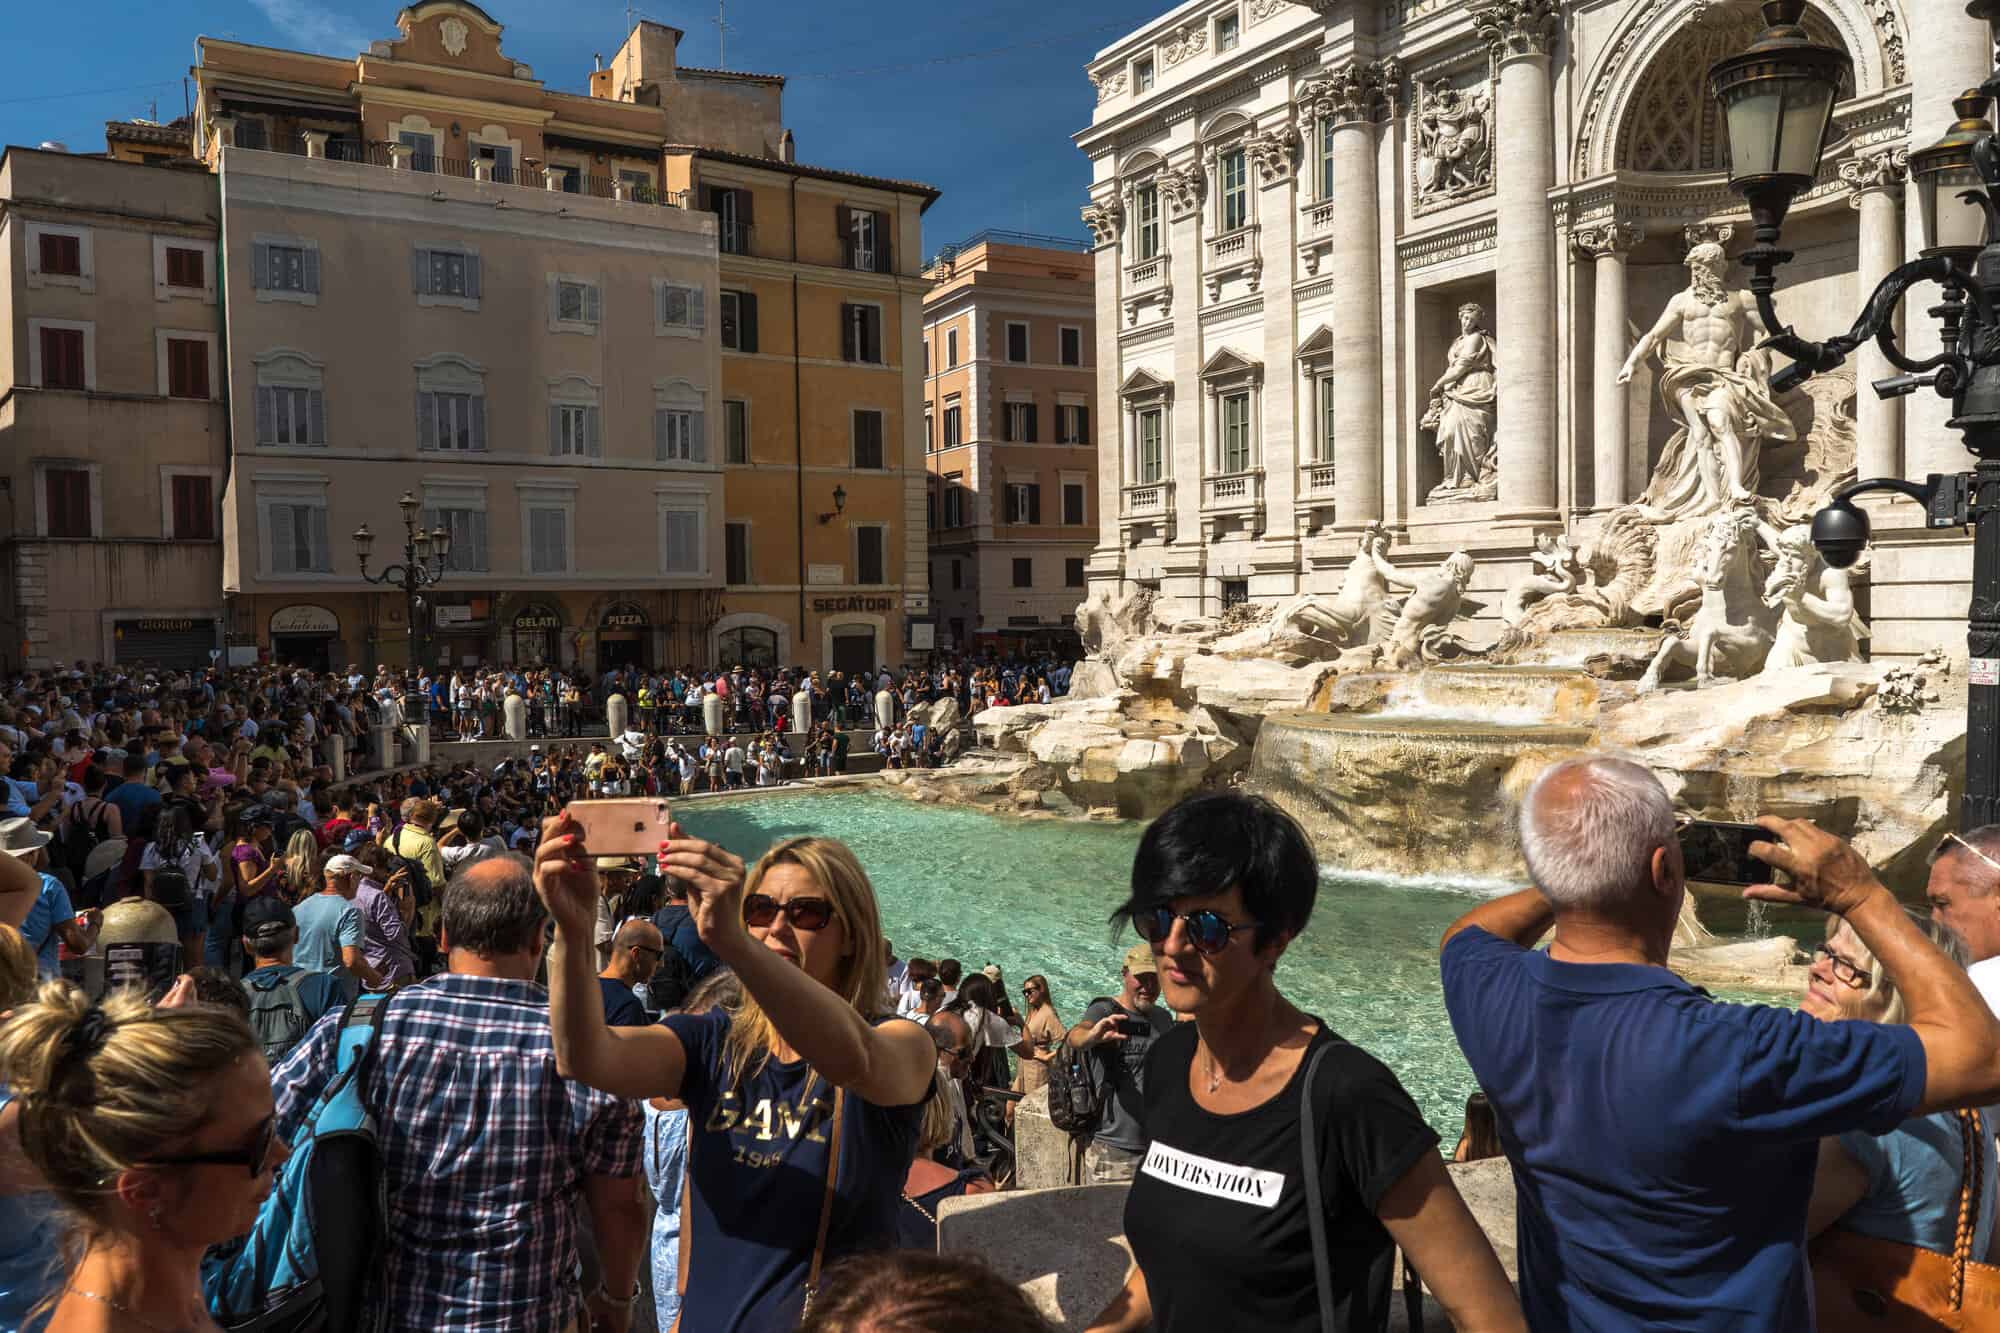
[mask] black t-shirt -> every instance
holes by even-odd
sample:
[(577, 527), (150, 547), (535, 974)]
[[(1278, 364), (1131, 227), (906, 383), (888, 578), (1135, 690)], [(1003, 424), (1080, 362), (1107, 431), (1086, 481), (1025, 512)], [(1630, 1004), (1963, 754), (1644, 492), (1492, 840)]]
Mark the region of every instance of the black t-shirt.
[(617, 980), (600, 976), (598, 979), (604, 1000), (607, 1026), (647, 1026), (653, 1021), (639, 1001), (631, 987)]
[(1085, 1008), (1079, 1023), (1090, 1026), (1115, 1013), (1126, 1013), (1125, 1041), (1101, 1044), (1090, 1051), (1093, 1080), (1104, 1090), (1103, 1110), (1093, 1138), (1096, 1142), (1134, 1154), (1146, 1150), (1148, 1139), (1143, 1091), (1147, 1058), (1154, 1045), (1174, 1024), (1167, 1011), (1155, 1004), (1140, 1015), (1123, 1010), (1113, 998), (1098, 998)]
[(1198, 1033), (1184, 1023), (1153, 1044), (1144, 1079), (1144, 1121), (1152, 1141), (1126, 1201), (1125, 1232), (1148, 1285), (1156, 1333), (1253, 1327), (1263, 1333), (1319, 1333), (1317, 1293), (1305, 1196), (1299, 1114), (1306, 1066), (1318, 1046), (1332, 1044), (1316, 1079), (1314, 1102), (1336, 1321), (1341, 1330), (1385, 1330), (1391, 1307), (1393, 1242), (1376, 1215), (1381, 1197), (1439, 1142), (1393, 1073), (1367, 1053), (1332, 1034), (1323, 1022), (1286, 1088), (1263, 1105), (1234, 1115), (1215, 1115), (1197, 1106), (1188, 1086)]

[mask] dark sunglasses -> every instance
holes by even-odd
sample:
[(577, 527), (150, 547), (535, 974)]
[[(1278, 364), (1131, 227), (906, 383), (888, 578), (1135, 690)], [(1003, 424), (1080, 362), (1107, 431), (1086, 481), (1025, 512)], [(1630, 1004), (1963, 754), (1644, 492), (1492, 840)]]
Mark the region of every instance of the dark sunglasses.
[(645, 954), (661, 958), (664, 958), (664, 951), (650, 946), (635, 945), (631, 946), (634, 953)]
[(825, 898), (796, 898), (781, 904), (774, 898), (761, 893), (749, 895), (744, 901), (744, 918), (746, 925), (757, 928), (771, 927), (781, 911), (793, 929), (812, 931), (824, 929), (834, 917), (833, 905)]
[(1158, 944), (1168, 939), (1177, 920), (1186, 926), (1188, 937), (1197, 952), (1206, 955), (1218, 954), (1228, 947), (1232, 936), (1237, 932), (1255, 927), (1256, 922), (1232, 923), (1218, 913), (1206, 908), (1192, 913), (1176, 914), (1168, 906), (1159, 906), (1133, 915), (1133, 924), (1138, 934), (1149, 943)]
[(275, 1115), (262, 1121), (247, 1147), (224, 1151), (151, 1158), (152, 1165), (203, 1165), (245, 1166), (252, 1179), (262, 1174), (267, 1164), (275, 1134)]

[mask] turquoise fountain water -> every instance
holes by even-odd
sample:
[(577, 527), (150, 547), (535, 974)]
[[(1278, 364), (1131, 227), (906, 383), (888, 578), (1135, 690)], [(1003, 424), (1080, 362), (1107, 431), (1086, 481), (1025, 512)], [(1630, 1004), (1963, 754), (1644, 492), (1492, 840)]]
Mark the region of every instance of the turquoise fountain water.
[[(1113, 936), (1107, 917), (1125, 896), (1142, 825), (1018, 820), (864, 794), (813, 793), (691, 803), (680, 816), (692, 835), (713, 839), (751, 859), (782, 838), (809, 833), (838, 838), (854, 849), (877, 887), (887, 932), (901, 956), (958, 957), (969, 969), (999, 963), (1018, 1004), (1020, 982), (1033, 972), (1048, 976), (1062, 1020), (1072, 1023), (1091, 998), (1116, 991), (1121, 956), (1137, 936)], [(1509, 886), (1495, 883), (1328, 874), (1308, 928), (1279, 965), (1278, 982), (1290, 999), (1390, 1065), (1449, 1147), (1457, 1140), (1466, 1096), (1477, 1088), (1453, 1038), (1442, 1002), (1436, 947), (1444, 928), (1478, 901)]]

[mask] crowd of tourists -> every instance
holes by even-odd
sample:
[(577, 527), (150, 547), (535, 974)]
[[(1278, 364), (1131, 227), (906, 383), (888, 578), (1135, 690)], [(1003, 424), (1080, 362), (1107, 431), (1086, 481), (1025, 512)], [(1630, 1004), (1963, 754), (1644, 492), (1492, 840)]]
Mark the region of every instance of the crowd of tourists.
[(1047, 1329), (1022, 1291), (974, 1258), (937, 1253), (942, 1202), (1010, 1185), (1010, 1108), (1031, 1092), (1073, 1142), (1077, 1182), (1122, 1187), (1133, 1268), (1093, 1330), (1386, 1329), (1404, 1260), (1403, 1301), (1432, 1299), (1461, 1330), (1981, 1328), (1999, 1304), (1993, 1106), (2000, 1077), (2000, 826), (1948, 837), (1936, 851), (1923, 914), (1904, 908), (1847, 843), (1807, 821), (1766, 817), (1752, 853), (1773, 875), (1747, 896), (1826, 914), (1799, 1007), (1719, 1004), (1665, 966), (1687, 886), (1673, 803), (1647, 768), (1610, 756), (1555, 763), (1523, 795), (1518, 828), (1533, 887), (1474, 907), (1444, 935), (1440, 980), (1453, 1031), (1479, 1086), (1454, 1157), (1504, 1156), (1518, 1192), (1514, 1282), (1459, 1192), (1439, 1140), (1391, 1069), (1286, 998), (1279, 976), (1317, 901), (1319, 869), (1298, 825), (1263, 799), (1226, 791), (1189, 797), (1144, 830), (1105, 953), (1102, 996), (1054, 996), (1047, 978), (949, 958), (897, 957), (866, 868), (844, 844), (806, 832), (746, 860), (675, 825), (650, 857), (599, 854), (567, 809), (627, 759), (620, 738), (534, 753), (495, 772), (449, 768), (335, 788), (301, 746), (283, 672), (248, 680), (25, 678), (0, 709), (6, 770), (0, 854), (0, 1329), (208, 1329), (309, 1309), (323, 1326), (488, 1330)]

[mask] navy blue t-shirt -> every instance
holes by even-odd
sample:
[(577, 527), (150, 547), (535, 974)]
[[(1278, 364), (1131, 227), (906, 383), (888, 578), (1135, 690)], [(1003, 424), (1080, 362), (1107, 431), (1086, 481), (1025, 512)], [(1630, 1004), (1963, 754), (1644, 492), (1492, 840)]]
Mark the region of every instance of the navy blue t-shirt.
[[(682, 1041), (688, 1059), (680, 1095), (689, 1108), (689, 1168), (692, 1186), (682, 1231), (695, 1256), (682, 1309), (681, 1327), (717, 1333), (791, 1333), (799, 1321), (827, 1181), (833, 1088), (804, 1062), (770, 1062), (739, 1086), (729, 1082), (725, 1038), (730, 1016), (720, 1009), (703, 1015), (670, 1014), (664, 1021)], [(896, 1246), (902, 1187), (915, 1151), (926, 1098), (906, 1107), (885, 1109), (853, 1095), (845, 1096), (840, 1167), (823, 1266), (846, 1254)]]
[(1718, 1003), (1661, 967), (1566, 963), (1469, 927), (1444, 946), (1443, 991), (1456, 1038), (1494, 1108), (1516, 1184), (1519, 1288), (1529, 1327), (1540, 1332), (1647, 1327), (1738, 1333), (1812, 1333), (1811, 1299), (1804, 1230), (1819, 1138), (1857, 1128), (1886, 1134), (1911, 1114), (1924, 1093), (1927, 1059), (1910, 1027), (1820, 1020), (1778, 1008)]
[(602, 992), (607, 1025), (612, 1026), (645, 1026), (653, 1022), (631, 987), (617, 980), (600, 976), (598, 980)]

